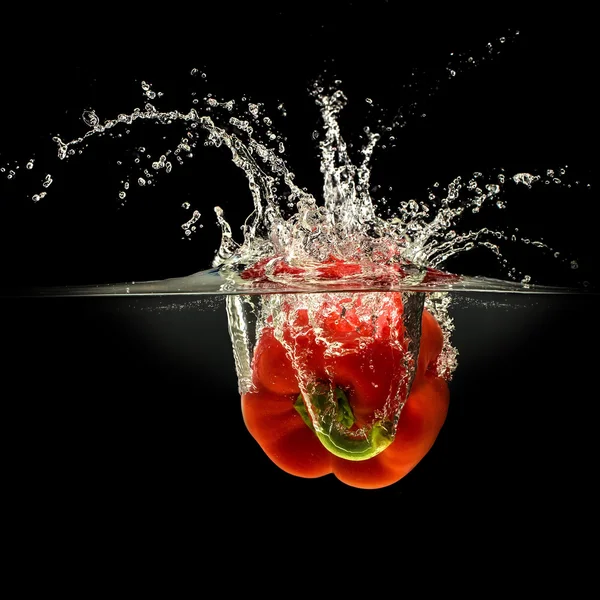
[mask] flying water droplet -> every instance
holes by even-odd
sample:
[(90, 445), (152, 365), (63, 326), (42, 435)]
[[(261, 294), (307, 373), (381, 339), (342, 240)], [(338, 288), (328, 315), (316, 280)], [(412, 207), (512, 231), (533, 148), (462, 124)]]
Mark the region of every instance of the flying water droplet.
[(82, 118), (84, 122), (88, 127), (95, 128), (99, 125), (99, 119), (96, 113), (92, 110), (83, 111)]

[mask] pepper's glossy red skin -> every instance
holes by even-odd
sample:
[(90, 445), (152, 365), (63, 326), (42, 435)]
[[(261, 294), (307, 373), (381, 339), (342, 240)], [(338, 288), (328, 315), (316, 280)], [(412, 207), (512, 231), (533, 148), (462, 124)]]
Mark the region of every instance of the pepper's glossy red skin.
[[(385, 487), (398, 481), (413, 469), (432, 447), (446, 418), (449, 402), (448, 386), (444, 378), (438, 375), (436, 364), (443, 346), (443, 335), (438, 323), (429, 312), (423, 311), (422, 332), (417, 367), (410, 393), (402, 409), (394, 442), (379, 454), (362, 462), (347, 460), (334, 455), (323, 446), (312, 429), (308, 427), (294, 407), (300, 389), (292, 363), (283, 345), (277, 340), (271, 327), (262, 329), (253, 357), (253, 379), (255, 390), (242, 396), (243, 417), (248, 430), (272, 461), (286, 472), (299, 477), (314, 478), (333, 473), (339, 480), (351, 486), (368, 489)], [(348, 352), (333, 359), (325, 356), (308, 321), (305, 311), (297, 311), (292, 325), (294, 332), (294, 354), (300, 357), (318, 379), (325, 379), (345, 390), (358, 425), (366, 424), (376, 408), (381, 408), (392, 388), (402, 374), (402, 350), (389, 341), (395, 321), (383, 311), (370, 333), (369, 343), (365, 344), (360, 320), (353, 318), (352, 309), (346, 310), (341, 300), (338, 306), (324, 307), (332, 322), (323, 321), (330, 340), (339, 341)], [(398, 303), (402, 295), (397, 294)]]

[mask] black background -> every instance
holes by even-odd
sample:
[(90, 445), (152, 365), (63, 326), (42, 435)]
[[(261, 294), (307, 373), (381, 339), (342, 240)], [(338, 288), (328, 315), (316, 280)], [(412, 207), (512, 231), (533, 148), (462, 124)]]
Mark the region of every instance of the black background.
[[(164, 107), (190, 108), (191, 68), (208, 73), (206, 89), (225, 99), (245, 95), (273, 107), (285, 102), (288, 161), (303, 186), (321, 190), (313, 131), (319, 128), (319, 116), (307, 89), (323, 72), (341, 79), (350, 103), (346, 112), (348, 137), (357, 136), (368, 116), (365, 96), (393, 111), (413, 92), (403, 87), (415, 76), (426, 89), (427, 73), (440, 73), (441, 88), (435, 96), (415, 96), (428, 118), (410, 118), (395, 150), (375, 160), (372, 179), (395, 188), (394, 202), (421, 196), (431, 183), (502, 167), (509, 173), (569, 166), (569, 176), (584, 183), (569, 190), (514, 191), (507, 222), (544, 239), (581, 263), (578, 273), (541, 258), (534, 274), (540, 283), (595, 284), (597, 249), (593, 183), (597, 174), (590, 145), (596, 137), (593, 39), (584, 14), (572, 24), (558, 15), (547, 22), (499, 24), (493, 14), (414, 16), (388, 2), (332, 3), (327, 14), (316, 4), (273, 9), (254, 3), (252, 8), (179, 7), (129, 18), (102, 7), (79, 13), (73, 23), (62, 17), (13, 20), (13, 35), (2, 38), (2, 127), (0, 162), (24, 164), (34, 153), (40, 175), (46, 167), (55, 179), (44, 202), (30, 203), (23, 179), (0, 179), (0, 228), (4, 291), (24, 286), (154, 279), (188, 274), (208, 266), (220, 239), (211, 210), (220, 203), (233, 223), (247, 215), (250, 199), (243, 177), (224, 160), (205, 152), (153, 189), (133, 193), (124, 208), (117, 210), (118, 175), (109, 143), (88, 149), (93, 159), (58, 165), (51, 135), (82, 135), (81, 112), (92, 107), (104, 118), (142, 105), (141, 80), (165, 92)], [(139, 299), (2, 299), (4, 484), (13, 526), (40, 548), (51, 548), (58, 538), (80, 547), (110, 543), (111, 548), (174, 545), (189, 537), (239, 548), (259, 536), (282, 544), (311, 525), (337, 540), (340, 530), (361, 537), (414, 525), (432, 532), (447, 523), (520, 539), (547, 539), (549, 526), (568, 532), (591, 522), (595, 497), (589, 480), (595, 471), (596, 299), (528, 299), (500, 301), (490, 308), (466, 299), (457, 309), (455, 343), (462, 354), (452, 386), (453, 409), (437, 444), (416, 470), (392, 488), (368, 492), (344, 487), (331, 477), (312, 482), (290, 477), (273, 466), (243, 428), (222, 301)], [(517, 30), (521, 32), (496, 58), (449, 81), (444, 75), (450, 52), (483, 55), (487, 43)], [(182, 240), (183, 200), (203, 212), (205, 228), (191, 240)], [(458, 271), (499, 275), (494, 262), (483, 256), (453, 265)], [(209, 534), (209, 522), (218, 524), (219, 534)]]
[[(118, 192), (126, 175), (136, 179), (131, 148), (145, 146), (155, 159), (185, 131), (172, 127), (163, 143), (161, 126), (133, 126), (123, 141), (96, 138), (81, 156), (58, 162), (54, 134), (67, 141), (87, 132), (82, 112), (94, 109), (102, 121), (144, 106), (143, 80), (165, 96), (152, 101), (159, 109), (189, 111), (193, 91), (200, 100), (210, 91), (216, 98), (259, 101), (287, 140), (285, 158), (300, 185), (319, 197), (321, 192), (318, 151), (312, 132), (321, 130), (320, 115), (308, 90), (321, 75), (325, 86), (338, 78), (350, 102), (339, 118), (345, 138), (359, 149), (363, 127), (377, 128), (378, 108), (389, 122), (399, 110), (407, 116), (407, 127), (395, 131), (397, 148), (375, 153), (372, 170), (375, 200), (385, 194), (391, 204), (415, 198), (424, 201), (434, 181), (444, 186), (460, 174), (464, 183), (478, 170), (491, 180), (494, 171), (539, 173), (569, 167), (563, 186), (507, 187), (505, 212), (489, 209), (464, 227), (494, 227), (544, 241), (560, 252), (566, 264), (519, 244), (505, 244), (505, 257), (537, 282), (562, 285), (596, 283), (595, 192), (587, 189), (596, 172), (592, 149), (596, 130), (593, 74), (594, 38), (584, 19), (546, 13), (533, 23), (457, 11), (427, 19), (413, 9), (386, 2), (333, 2), (327, 10), (317, 4), (271, 8), (259, 2), (230, 9), (212, 5), (195, 7), (182, 21), (179, 9), (162, 13), (76, 15), (69, 25), (56, 14), (23, 23), (21, 35), (3, 37), (2, 92), (3, 128), (0, 150), (1, 166), (20, 165), (14, 180), (1, 177), (3, 286), (140, 281), (187, 274), (208, 267), (221, 238), (212, 209), (222, 205), (235, 233), (252, 208), (245, 176), (233, 166), (225, 150), (206, 149), (199, 143), (195, 155), (150, 189), (131, 184), (125, 207), (119, 210)], [(489, 252), (481, 250), (448, 264), (446, 268), (468, 274), (505, 275)], [(196, 207), (202, 214), (203, 231), (184, 242), (180, 226)], [(37, 205), (30, 201), (47, 172), (54, 177), (46, 198)], [(34, 156), (35, 168), (26, 174), (24, 164)], [(207, 74), (206, 80), (189, 74), (195, 68)], [(575, 273), (568, 268), (571, 258), (581, 265)], [(278, 104), (286, 106), (287, 118), (279, 117)], [(468, 56), (473, 56), (479, 66), (469, 69)], [(455, 78), (448, 77), (448, 64), (458, 71)], [(369, 110), (366, 98), (372, 98), (376, 108)], [(191, 204), (189, 212), (180, 207), (185, 200)]]

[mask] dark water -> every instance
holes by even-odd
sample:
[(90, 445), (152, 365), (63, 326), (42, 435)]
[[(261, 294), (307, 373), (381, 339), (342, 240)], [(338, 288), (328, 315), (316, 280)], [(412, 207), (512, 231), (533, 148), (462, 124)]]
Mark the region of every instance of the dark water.
[(451, 413), (433, 449), (409, 475), (393, 486), (376, 491), (354, 490), (330, 476), (313, 481), (292, 477), (276, 468), (244, 429), (223, 299), (196, 301), (153, 298), (2, 300), (3, 386), (4, 495), (11, 510), (28, 517), (28, 527), (52, 529), (49, 516), (69, 525), (82, 521), (92, 530), (125, 525), (142, 530), (150, 519), (173, 519), (176, 525), (198, 533), (205, 515), (222, 520), (225, 531), (277, 527), (277, 520), (291, 507), (324, 502), (328, 505), (357, 506), (370, 511), (392, 510), (426, 519), (487, 520), (492, 512), (503, 519), (521, 518), (540, 519), (540, 505), (563, 523), (566, 511), (578, 510), (569, 519), (590, 519), (598, 498), (594, 482), (597, 468), (598, 411), (595, 384), (600, 334), (598, 297), (537, 297), (471, 294), (456, 297), (452, 311), (456, 327), (453, 341), (459, 351), (458, 366), (451, 384)]

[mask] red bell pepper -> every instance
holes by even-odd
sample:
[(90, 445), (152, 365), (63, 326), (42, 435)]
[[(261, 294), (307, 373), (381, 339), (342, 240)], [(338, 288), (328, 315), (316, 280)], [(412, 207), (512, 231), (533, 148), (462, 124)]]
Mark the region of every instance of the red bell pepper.
[(407, 474), (430, 450), (446, 418), (449, 401), (448, 385), (437, 369), (437, 361), (443, 346), (443, 335), (439, 325), (429, 312), (423, 311), (418, 361), (411, 362), (408, 338), (404, 332), (402, 294), (394, 292), (383, 292), (375, 318), (364, 305), (361, 293), (346, 297), (326, 295), (315, 314), (290, 302), (283, 302), (284, 318), (276, 328), (272, 320), (260, 331), (252, 361), (253, 389), (242, 395), (243, 417), (248, 430), (272, 461), (286, 472), (300, 477), (315, 478), (332, 473), (345, 484), (360, 488), (380, 488), (395, 483)]

